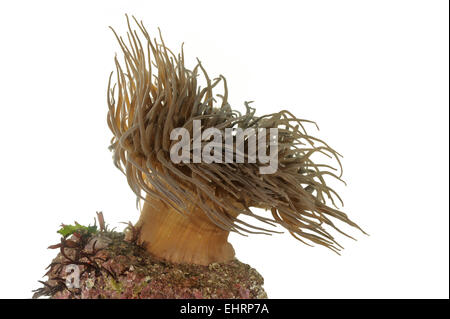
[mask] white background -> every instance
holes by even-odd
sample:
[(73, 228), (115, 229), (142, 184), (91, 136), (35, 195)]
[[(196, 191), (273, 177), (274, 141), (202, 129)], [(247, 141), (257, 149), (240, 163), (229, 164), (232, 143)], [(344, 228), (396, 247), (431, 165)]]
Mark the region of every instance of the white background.
[(0, 5), (0, 108), (1, 112), (0, 201), (0, 297), (29, 298), (56, 252), (45, 248), (60, 241), (56, 231), (61, 222), (92, 223), (96, 211), (102, 210), (111, 225), (123, 229), (122, 221), (136, 221), (139, 215), (133, 195), (121, 173), (114, 167), (107, 147), (111, 136), (106, 124), (106, 84), (118, 48), (109, 25), (121, 32), (125, 30), (125, 13), (136, 15), (154, 36), (161, 27), (167, 45), (176, 51), (184, 40), (188, 66), (193, 68), (196, 56), (200, 58), (212, 77), (225, 74), (229, 84), (231, 105), (242, 110), (245, 100), (254, 100), (259, 115), (284, 108), (291, 110), (296, 116), (317, 121), (322, 130), (313, 133), (324, 139), (344, 155), (344, 177), (349, 186), (337, 186), (345, 201), (345, 211), (369, 233), (369, 237), (352, 230), (358, 241), (340, 239), (345, 249), (340, 257), (324, 248), (304, 246), (287, 234), (275, 236), (229, 236), (239, 259), (255, 267), (265, 277), (265, 288), (270, 298), (449, 298), (449, 209), (448, 180), (449, 84), (448, 1), (128, 1), (104, 1), (2, 1)]

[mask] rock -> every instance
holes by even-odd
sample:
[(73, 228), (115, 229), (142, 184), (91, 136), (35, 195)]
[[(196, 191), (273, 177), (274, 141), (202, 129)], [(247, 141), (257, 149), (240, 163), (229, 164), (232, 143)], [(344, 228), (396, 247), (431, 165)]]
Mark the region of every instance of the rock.
[(93, 252), (94, 250), (103, 249), (109, 246), (109, 245), (112, 241), (112, 239), (106, 236), (96, 235), (91, 238), (85, 247), (85, 250), (88, 252)]
[(161, 261), (148, 254), (146, 250), (134, 242), (125, 241), (124, 234), (116, 232), (103, 232), (79, 241), (79, 247), (59, 247), (61, 251), (50, 265), (47, 274), (48, 280), (42, 283), (43, 287), (36, 290), (33, 298), (44, 296), (57, 299), (82, 299), (105, 298), (139, 299), (156, 298), (184, 298), (188, 299), (201, 298), (268, 298), (262, 286), (264, 281), (261, 275), (254, 269), (236, 259), (226, 263), (214, 263), (207, 266), (184, 264), (177, 264)]

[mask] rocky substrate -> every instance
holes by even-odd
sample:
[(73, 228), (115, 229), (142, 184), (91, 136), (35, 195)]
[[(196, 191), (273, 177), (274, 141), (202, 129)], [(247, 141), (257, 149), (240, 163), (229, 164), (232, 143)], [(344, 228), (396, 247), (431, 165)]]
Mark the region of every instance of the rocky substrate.
[(59, 253), (46, 270), (47, 281), (39, 281), (44, 286), (35, 290), (32, 298), (47, 297), (58, 299), (77, 299), (112, 298), (132, 299), (179, 298), (193, 299), (198, 298), (242, 298), (247, 299), (268, 298), (262, 286), (264, 281), (261, 275), (254, 269), (236, 259), (227, 263), (214, 263), (206, 266), (183, 264), (174, 264), (158, 260), (147, 253), (145, 249), (137, 245), (134, 234), (129, 240), (122, 232), (108, 231), (102, 227), (99, 232), (95, 229), (77, 225), (81, 227), (70, 235), (62, 236), (61, 243), (48, 247), (54, 249), (59, 249)]

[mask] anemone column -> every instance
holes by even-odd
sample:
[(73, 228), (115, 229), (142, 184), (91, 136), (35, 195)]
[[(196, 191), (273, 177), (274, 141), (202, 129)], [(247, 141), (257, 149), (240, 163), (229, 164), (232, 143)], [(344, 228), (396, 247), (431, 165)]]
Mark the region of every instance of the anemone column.
[(207, 265), (214, 262), (224, 262), (232, 260), (235, 254), (232, 245), (227, 242), (229, 232), (220, 228), (209, 220), (201, 210), (191, 205), (189, 210), (182, 214), (159, 200), (155, 200), (148, 196), (146, 201), (143, 206), (140, 218), (136, 226), (140, 230), (139, 235), (139, 240), (153, 256), (175, 263), (187, 263), (203, 265)]

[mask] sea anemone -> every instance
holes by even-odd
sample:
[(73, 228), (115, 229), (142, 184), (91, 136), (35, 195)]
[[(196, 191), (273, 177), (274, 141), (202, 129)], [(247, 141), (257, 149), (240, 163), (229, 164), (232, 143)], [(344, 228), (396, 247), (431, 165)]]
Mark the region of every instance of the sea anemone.
[[(234, 259), (234, 250), (227, 240), (230, 230), (241, 234), (254, 233), (270, 234), (276, 232), (272, 226), (281, 225), (294, 237), (305, 244), (319, 244), (337, 252), (342, 248), (329, 231), (333, 229), (349, 237), (334, 224), (334, 219), (360, 229), (346, 214), (338, 209), (335, 202), (342, 199), (326, 182), (327, 177), (341, 181), (342, 169), (339, 154), (323, 141), (308, 134), (304, 126), (315, 122), (297, 118), (286, 110), (257, 117), (253, 108), (247, 102), (245, 115), (232, 109), (228, 102), (227, 82), (222, 75), (215, 79), (210, 78), (200, 61), (192, 70), (186, 68), (183, 47), (178, 55), (167, 48), (160, 33), (159, 40), (152, 39), (142, 23), (133, 18), (139, 31), (133, 29), (127, 16), (128, 28), (126, 41), (114, 31), (123, 54), (123, 64), (115, 57), (116, 72), (111, 73), (108, 84), (107, 99), (109, 109), (107, 120), (113, 136), (110, 147), (115, 165), (124, 173), (131, 188), (143, 205), (140, 218), (136, 225), (139, 230), (139, 240), (152, 255), (171, 262), (207, 265), (213, 262), (225, 262)], [(224, 133), (227, 128), (254, 129), (258, 133), (264, 130), (265, 150), (269, 151), (272, 140), (268, 128), (278, 128), (276, 139), (278, 168), (269, 174), (261, 173), (262, 162), (226, 163), (194, 162), (192, 148), (186, 161), (175, 163), (171, 160), (171, 149), (178, 141), (171, 139), (172, 129), (183, 128), (190, 133), (190, 143), (195, 141), (194, 120), (201, 120), (201, 129), (215, 128)], [(333, 158), (339, 166), (338, 170), (325, 162), (319, 163), (315, 158), (323, 156)], [(240, 219), (240, 215), (251, 216), (268, 227), (257, 226)], [(248, 137), (243, 140), (245, 160), (251, 157)], [(266, 215), (257, 214), (253, 208), (261, 208), (271, 213)], [(233, 144), (232, 157), (236, 160), (239, 145)], [(223, 94), (217, 94), (216, 88), (220, 83), (223, 87)], [(202, 89), (198, 82), (201, 75), (206, 83)], [(209, 141), (202, 140), (202, 148)], [(231, 150), (223, 149), (223, 156)]]

